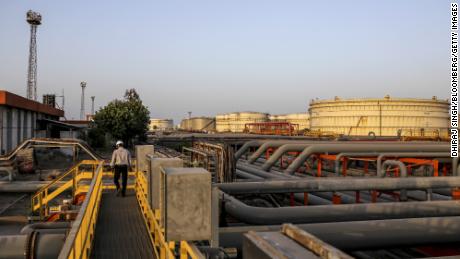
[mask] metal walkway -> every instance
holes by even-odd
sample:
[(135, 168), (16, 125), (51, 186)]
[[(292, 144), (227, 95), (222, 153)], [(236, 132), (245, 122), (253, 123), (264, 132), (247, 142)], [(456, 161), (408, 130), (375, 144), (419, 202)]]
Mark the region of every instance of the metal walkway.
[(128, 192), (126, 197), (116, 197), (115, 192), (104, 192), (102, 195), (101, 206), (96, 226), (95, 239), (91, 257), (92, 258), (155, 258), (155, 253), (153, 249), (149, 235), (134, 192)]

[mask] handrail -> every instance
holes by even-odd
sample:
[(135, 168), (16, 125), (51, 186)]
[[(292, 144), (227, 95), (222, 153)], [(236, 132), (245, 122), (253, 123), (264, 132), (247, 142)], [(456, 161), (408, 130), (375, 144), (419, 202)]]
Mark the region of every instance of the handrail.
[(101, 161), (97, 168), (86, 197), (68, 235), (58, 258), (61, 259), (74, 258), (89, 258), (91, 251), (91, 245), (96, 227), (96, 223), (99, 210), (99, 205), (101, 198), (103, 188), (102, 184), (103, 168), (103, 164)]
[[(91, 179), (92, 177), (79, 177), (79, 167), (83, 165), (93, 165), (93, 171), (95, 170), (94, 166), (98, 164), (100, 161), (90, 160), (83, 160), (74, 166), (65, 173), (58, 177), (48, 184), (39, 189), (31, 198), (31, 211), (33, 212), (40, 209), (40, 216), (41, 220), (47, 214), (46, 209), (48, 202), (57, 196), (71, 187), (73, 187), (73, 196), (77, 195), (77, 189), (76, 187), (78, 180), (87, 179)], [(73, 173), (73, 177), (51, 193), (48, 193), (49, 189), (55, 185), (60, 182)], [(44, 204), (45, 208), (42, 208)]]
[(18, 151), (26, 147), (31, 143), (42, 143), (55, 144), (65, 146), (78, 146), (84, 150), (87, 153), (95, 160), (100, 160), (101, 158), (98, 154), (93, 151), (85, 142), (79, 140), (71, 139), (61, 139), (39, 138), (32, 138), (26, 140), (21, 143), (13, 150), (8, 154), (6, 155), (0, 156), (0, 161), (10, 160), (11, 159), (16, 155)]

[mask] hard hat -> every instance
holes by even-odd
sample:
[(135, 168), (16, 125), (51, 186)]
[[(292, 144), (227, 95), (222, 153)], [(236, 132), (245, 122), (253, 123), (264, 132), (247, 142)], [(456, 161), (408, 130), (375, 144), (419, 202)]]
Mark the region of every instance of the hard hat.
[(120, 140), (119, 139), (116, 143), (117, 147), (119, 145), (123, 145), (123, 142)]

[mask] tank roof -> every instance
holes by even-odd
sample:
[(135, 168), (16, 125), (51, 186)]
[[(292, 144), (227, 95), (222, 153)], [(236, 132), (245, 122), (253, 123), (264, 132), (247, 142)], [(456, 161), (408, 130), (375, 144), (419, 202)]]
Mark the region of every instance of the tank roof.
[(380, 98), (347, 98), (343, 99), (337, 96), (333, 99), (324, 99), (320, 100), (316, 99), (312, 99), (310, 103), (312, 104), (325, 103), (351, 102), (428, 102), (443, 103), (448, 104), (448, 100), (440, 99), (439, 99), (435, 96), (434, 95), (431, 99), (423, 98), (395, 98), (391, 97), (388, 95), (384, 96), (386, 97)]

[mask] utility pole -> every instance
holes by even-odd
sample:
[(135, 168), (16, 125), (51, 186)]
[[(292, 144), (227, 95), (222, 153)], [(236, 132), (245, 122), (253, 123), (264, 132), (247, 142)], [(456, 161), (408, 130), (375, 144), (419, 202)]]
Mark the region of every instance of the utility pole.
[(30, 38), (29, 59), (28, 68), (27, 91), (27, 98), (37, 101), (37, 57), (36, 34), (38, 25), (41, 25), (41, 21), (42, 17), (38, 12), (34, 12), (31, 10), (29, 10), (26, 15), (26, 21), (30, 24), (31, 28)]
[(94, 115), (94, 106), (95, 96), (91, 96), (92, 105), (91, 106), (91, 115)]
[(81, 100), (81, 107), (80, 116), (80, 120), (85, 120), (85, 101), (84, 103), (85, 97), (85, 92), (84, 94), (86, 86), (87, 83), (85, 82), (81, 82), (81, 84), (80, 84), (82, 89)]

